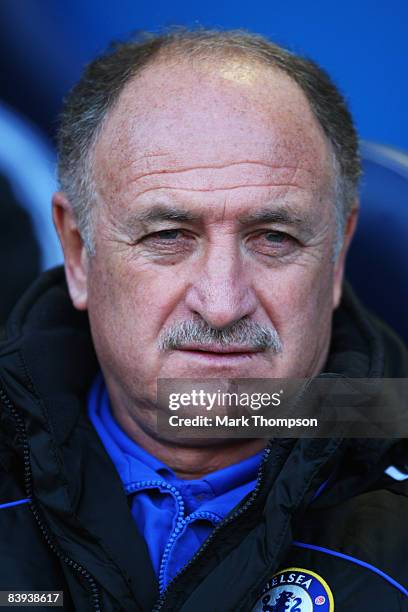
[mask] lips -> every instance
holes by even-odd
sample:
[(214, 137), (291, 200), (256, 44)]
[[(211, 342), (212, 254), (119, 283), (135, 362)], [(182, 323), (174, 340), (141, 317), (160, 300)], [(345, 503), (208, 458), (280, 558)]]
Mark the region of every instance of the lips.
[(190, 345), (182, 346), (177, 350), (183, 351), (194, 352), (224, 356), (232, 355), (231, 356), (245, 355), (249, 353), (253, 353), (260, 352), (259, 350), (253, 347), (233, 345), (224, 346), (211, 344), (192, 344)]

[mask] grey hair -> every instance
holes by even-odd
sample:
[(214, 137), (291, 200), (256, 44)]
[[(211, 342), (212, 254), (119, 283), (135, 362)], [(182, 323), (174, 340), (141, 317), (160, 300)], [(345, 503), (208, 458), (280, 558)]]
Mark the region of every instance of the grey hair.
[(283, 345), (279, 335), (275, 328), (270, 326), (267, 327), (249, 319), (248, 317), (244, 317), (228, 328), (218, 329), (211, 327), (206, 321), (202, 319), (183, 321), (174, 324), (170, 329), (166, 329), (159, 339), (159, 348), (162, 350), (171, 350), (183, 348), (193, 343), (201, 345), (223, 346), (238, 345), (244, 349), (263, 350), (270, 350), (276, 354), (281, 353), (283, 349)]
[(186, 58), (209, 59), (231, 57), (238, 57), (280, 70), (291, 78), (303, 91), (317, 120), (331, 145), (333, 153), (335, 183), (334, 188), (336, 231), (333, 256), (337, 257), (342, 245), (345, 225), (358, 193), (358, 186), (361, 170), (357, 135), (345, 100), (326, 72), (313, 61), (296, 55), (261, 36), (239, 30), (222, 31), (201, 29), (193, 30), (178, 28), (159, 35), (143, 34), (127, 42), (113, 43), (106, 53), (98, 57), (87, 66), (81, 78), (65, 99), (58, 136), (58, 171), (60, 186), (71, 203), (84, 242), (89, 255), (94, 254), (92, 219), (92, 210), (97, 199), (97, 193), (93, 178), (93, 154), (96, 142), (110, 111), (114, 108), (125, 85), (155, 60)]

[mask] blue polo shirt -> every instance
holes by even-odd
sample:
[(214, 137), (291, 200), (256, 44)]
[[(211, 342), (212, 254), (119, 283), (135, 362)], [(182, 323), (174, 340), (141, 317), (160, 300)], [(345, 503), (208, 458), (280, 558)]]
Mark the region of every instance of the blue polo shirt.
[(127, 495), (131, 496), (131, 511), (140, 532), (145, 538), (153, 566), (159, 581), (159, 587), (162, 592), (179, 570), (190, 560), (213, 529), (255, 486), (258, 470), (262, 457), (262, 451), (240, 462), (214, 472), (201, 479), (185, 480), (177, 477), (173, 470), (143, 449), (122, 430), (112, 415), (109, 398), (103, 378), (99, 375), (91, 388), (88, 399), (88, 414), (118, 472)]

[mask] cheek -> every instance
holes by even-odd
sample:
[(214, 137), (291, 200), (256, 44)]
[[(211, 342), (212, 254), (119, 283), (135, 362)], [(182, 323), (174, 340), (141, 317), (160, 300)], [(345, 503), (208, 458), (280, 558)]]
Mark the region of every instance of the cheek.
[(331, 264), (316, 264), (315, 266), (295, 264), (279, 271), (274, 270), (264, 276), (263, 286), (258, 292), (264, 309), (267, 310), (268, 317), (276, 328), (285, 345), (297, 343), (302, 343), (313, 334), (319, 336), (319, 331), (323, 332), (329, 326), (333, 307), (332, 302), (333, 271)]
[(182, 291), (182, 280), (170, 270), (162, 271), (156, 269), (152, 270), (147, 267), (137, 267), (124, 258), (110, 256), (108, 265), (101, 265), (95, 261), (90, 272), (88, 289), (89, 299), (89, 311), (93, 333), (102, 340), (112, 342), (119, 350), (134, 354), (136, 350), (146, 350), (156, 343), (158, 334), (180, 298)]

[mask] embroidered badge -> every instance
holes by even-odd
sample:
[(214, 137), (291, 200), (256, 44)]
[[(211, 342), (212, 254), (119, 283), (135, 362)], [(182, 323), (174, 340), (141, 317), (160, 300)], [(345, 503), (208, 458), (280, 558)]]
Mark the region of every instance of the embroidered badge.
[(267, 583), (261, 595), (252, 612), (334, 612), (334, 601), (332, 593), (328, 585), (322, 577), (312, 571), (301, 568), (292, 567), (283, 570), (275, 574)]

